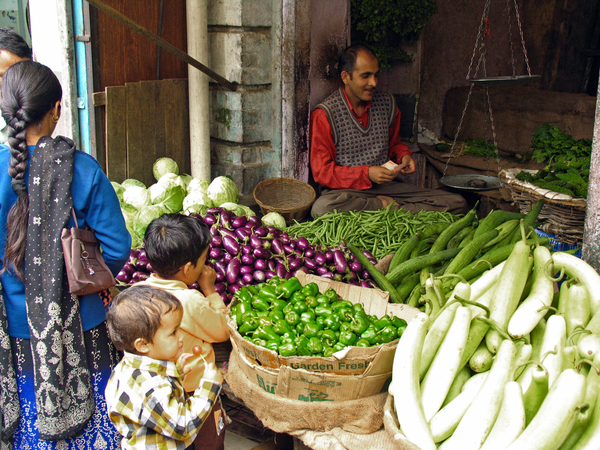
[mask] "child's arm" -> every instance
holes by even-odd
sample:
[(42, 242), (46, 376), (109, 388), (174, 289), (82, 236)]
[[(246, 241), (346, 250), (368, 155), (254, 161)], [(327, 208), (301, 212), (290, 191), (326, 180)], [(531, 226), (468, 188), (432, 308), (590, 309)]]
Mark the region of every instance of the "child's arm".
[(216, 292), (215, 287), (216, 275), (216, 271), (211, 267), (205, 265), (203, 268), (197, 281), (199, 286), (203, 293), (207, 297)]

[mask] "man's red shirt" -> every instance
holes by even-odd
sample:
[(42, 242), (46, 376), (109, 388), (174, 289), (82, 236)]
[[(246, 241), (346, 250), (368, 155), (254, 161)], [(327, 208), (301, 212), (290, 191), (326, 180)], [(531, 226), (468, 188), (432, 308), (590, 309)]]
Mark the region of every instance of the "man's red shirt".
[[(372, 183), (368, 176), (369, 166), (365, 165), (354, 166), (354, 167), (337, 165), (335, 161), (337, 152), (333, 140), (333, 133), (325, 112), (318, 107), (311, 113), (310, 162), (314, 180), (322, 186), (332, 189), (351, 189), (364, 190), (372, 187)], [(396, 107), (396, 116), (389, 130), (389, 158), (399, 164), (404, 155), (413, 155), (405, 144), (401, 142), (399, 135), (400, 123), (400, 111)], [(362, 116), (358, 117), (349, 101), (344, 89), (344, 96), (352, 112), (363, 127), (368, 126), (369, 111), (372, 101), (368, 102)]]

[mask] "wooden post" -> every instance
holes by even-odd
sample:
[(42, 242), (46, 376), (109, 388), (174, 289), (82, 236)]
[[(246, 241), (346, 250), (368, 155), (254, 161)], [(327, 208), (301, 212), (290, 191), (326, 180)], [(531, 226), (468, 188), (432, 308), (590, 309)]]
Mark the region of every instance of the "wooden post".
[(593, 135), (591, 163), (586, 211), (583, 240), (582, 259), (592, 266), (596, 271), (600, 273), (600, 81), (598, 84), (598, 93), (596, 105), (594, 131)]

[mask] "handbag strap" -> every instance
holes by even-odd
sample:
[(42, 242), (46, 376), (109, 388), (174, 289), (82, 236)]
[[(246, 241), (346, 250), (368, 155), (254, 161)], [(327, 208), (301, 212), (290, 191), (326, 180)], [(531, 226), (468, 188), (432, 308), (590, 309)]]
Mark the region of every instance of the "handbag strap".
[(75, 228), (78, 228), (78, 225), (74, 209), (75, 208), (71, 207), (71, 211), (75, 226)]

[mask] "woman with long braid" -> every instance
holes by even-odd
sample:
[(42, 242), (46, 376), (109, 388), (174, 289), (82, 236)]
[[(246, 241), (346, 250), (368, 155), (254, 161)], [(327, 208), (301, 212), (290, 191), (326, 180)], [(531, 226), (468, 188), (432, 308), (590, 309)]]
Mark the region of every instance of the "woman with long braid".
[(10, 67), (3, 76), (0, 88), (0, 108), (8, 128), (8, 147), (0, 145), (0, 363), (0, 449), (115, 449), (120, 447), (120, 438), (108, 419), (103, 396), (105, 385), (119, 358), (108, 337), (105, 325), (105, 305), (110, 300), (108, 292), (77, 297), (69, 294), (60, 237), (61, 229), (75, 225), (70, 211), (74, 210), (78, 226), (93, 229), (100, 242), (105, 262), (115, 274), (119, 271), (129, 256), (130, 241), (114, 190), (94, 158), (76, 149), (73, 140), (60, 136), (51, 138), (60, 116), (62, 90), (59, 81), (48, 67), (32, 61), (21, 61)]

